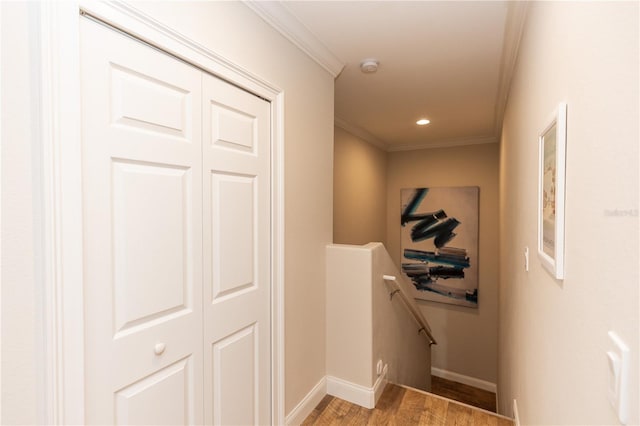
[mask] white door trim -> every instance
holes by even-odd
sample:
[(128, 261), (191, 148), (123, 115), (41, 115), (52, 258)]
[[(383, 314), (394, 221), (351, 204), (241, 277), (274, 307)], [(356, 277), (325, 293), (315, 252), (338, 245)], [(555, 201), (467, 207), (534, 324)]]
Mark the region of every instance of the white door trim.
[(272, 281), (271, 315), (272, 343), (272, 424), (282, 424), (285, 418), (284, 409), (284, 94), (282, 90), (207, 48), (193, 41), (125, 3), (77, 2), (43, 2), (39, 4), (41, 111), (40, 118), (44, 183), (42, 197), (44, 228), (43, 272), (44, 312), (43, 350), (45, 354), (44, 411), (46, 424), (84, 424), (84, 373), (83, 262), (80, 112), (79, 43), (79, 16), (82, 11), (271, 102), (271, 150), (272, 172), (271, 192), (272, 226), (272, 255), (271, 259)]
[[(0, 102), (0, 176), (2, 176), (2, 146), (4, 146), (2, 134), (2, 103)], [(2, 99), (2, 68), (4, 70), (2, 58), (2, 32), (0, 28), (0, 100)], [(2, 319), (2, 300), (1, 296), (2, 292), (0, 289), (0, 366), (2, 366)], [(0, 177), (0, 212), (2, 212), (2, 182)], [(0, 4), (0, 25), (2, 25), (2, 18), (3, 4)], [(2, 418), (2, 403), (0, 397), (0, 422)], [(2, 374), (0, 374), (0, 391), (2, 388)], [(2, 229), (2, 214), (0, 214), (0, 229)], [(0, 245), (0, 259), (2, 259), (2, 245)], [(0, 275), (1, 273), (2, 265), (0, 261)]]
[(79, 79), (78, 32), (77, 6), (70, 3), (40, 2), (38, 6), (39, 14), (40, 48), (39, 56), (40, 76), (39, 86), (40, 104), (40, 128), (41, 142), (39, 146), (42, 165), (42, 186), (34, 190), (34, 198), (40, 197), (42, 210), (37, 213), (42, 226), (41, 259), (36, 262), (42, 278), (42, 310), (44, 375), (42, 394), (43, 402), (43, 422), (53, 424), (84, 423), (83, 307), (82, 230)]

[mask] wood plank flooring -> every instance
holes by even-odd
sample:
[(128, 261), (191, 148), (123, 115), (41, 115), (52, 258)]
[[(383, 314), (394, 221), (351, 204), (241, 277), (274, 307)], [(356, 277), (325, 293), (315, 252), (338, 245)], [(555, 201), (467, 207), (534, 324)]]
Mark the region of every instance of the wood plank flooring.
[(302, 424), (307, 425), (395, 425), (399, 426), (412, 425), (447, 426), (451, 425), (460, 426), (513, 426), (512, 420), (432, 394), (388, 383), (375, 409), (367, 409), (329, 395), (324, 398)]
[(432, 376), (431, 393), (438, 395), (496, 413), (496, 394), (494, 393), (456, 382), (441, 378), (436, 376)]

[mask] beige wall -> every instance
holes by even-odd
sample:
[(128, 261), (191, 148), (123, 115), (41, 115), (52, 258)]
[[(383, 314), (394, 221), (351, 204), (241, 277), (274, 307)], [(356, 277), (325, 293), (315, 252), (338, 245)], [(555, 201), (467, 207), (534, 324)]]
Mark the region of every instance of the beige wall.
[[(614, 329), (629, 345), (633, 356), (630, 376), (632, 413), (629, 424), (639, 424), (638, 393), (639, 233), (638, 219), (639, 175), (639, 59), (638, 2), (531, 2), (502, 132), (500, 184), (501, 238), (499, 368), (500, 411), (509, 414), (516, 398), (521, 424), (595, 424), (619, 424), (607, 398), (607, 332)], [(556, 281), (542, 267), (536, 256), (537, 226), (537, 137), (560, 100), (568, 103), (566, 183), (566, 273), (564, 281)], [(523, 269), (523, 250), (527, 245), (532, 252), (529, 273)], [(615, 215), (616, 210), (629, 213)]]
[(373, 355), (372, 376), (376, 378), (376, 366), (377, 360), (381, 360), (388, 367), (387, 380), (392, 383), (397, 383), (428, 391), (431, 387), (431, 348), (427, 339), (425, 333), (417, 332), (420, 328), (407, 309), (400, 295), (396, 295), (390, 299), (390, 294), (396, 287), (382, 279), (384, 275), (391, 275), (397, 277), (397, 285), (404, 290), (404, 294), (410, 295), (411, 284), (402, 278), (398, 269), (384, 246), (378, 243), (370, 245), (372, 252), (372, 271), (373, 329)]
[[(332, 241), (333, 77), (258, 17), (241, 2), (138, 2), (135, 6), (188, 37), (221, 55), (284, 91), (285, 183), (285, 226), (286, 380), (285, 411), (289, 412), (325, 374), (325, 246)], [(30, 372), (37, 367), (30, 361), (35, 355), (32, 345), (37, 338), (31, 324), (38, 314), (33, 306), (34, 290), (32, 276), (33, 259), (29, 247), (31, 189), (27, 178), (33, 173), (27, 160), (23, 168), (4, 168), (4, 162), (21, 161), (30, 155), (28, 144), (22, 137), (7, 138), (12, 144), (26, 144), (14, 155), (4, 149), (5, 138), (3, 133), (3, 157), (2, 204), (9, 212), (3, 211), (3, 245), (2, 300), (3, 324), (19, 325), (20, 358), (4, 356), (7, 345), (3, 339), (3, 374), (26, 364), (24, 382), (3, 384), (3, 416), (14, 422), (39, 423), (33, 420), (34, 389)], [(28, 26), (5, 28), (3, 21), (3, 50), (6, 42), (21, 43), (29, 38)], [(3, 84), (6, 72), (28, 77), (30, 71), (21, 55), (2, 64)], [(5, 241), (12, 241), (22, 252), (12, 251), (24, 264), (15, 265), (19, 270), (5, 269)], [(10, 111), (3, 105), (2, 121), (28, 119), (25, 111), (19, 107)], [(16, 417), (9, 417), (5, 391), (15, 393), (10, 401), (24, 399), (28, 402), (17, 406)], [(20, 291), (13, 309), (10, 304), (12, 300), (5, 287), (7, 282)], [(19, 219), (20, 227), (8, 228), (12, 217)], [(29, 55), (28, 45), (22, 54)]]
[(386, 162), (387, 157), (386, 152), (336, 126), (334, 144), (334, 210), (333, 214), (334, 224), (333, 243), (346, 244), (365, 244), (369, 242), (386, 242)]
[(414, 187), (479, 186), (479, 309), (474, 309), (429, 302), (419, 302), (421, 309), (431, 325), (438, 345), (432, 347), (432, 363), (434, 367), (493, 383), (497, 381), (497, 372), (498, 258), (498, 144), (485, 144), (459, 147), (390, 153), (388, 161), (387, 208), (387, 248), (396, 265), (400, 265), (400, 189)]
[(33, 167), (32, 147), (36, 131), (31, 125), (34, 118), (34, 107), (30, 101), (33, 94), (28, 70), (32, 68), (32, 58), (29, 51), (32, 41), (29, 31), (29, 5), (21, 2), (1, 2), (1, 76), (2, 145), (1, 184), (2, 207), (1, 216), (1, 292), (2, 307), (1, 329), (2, 388), (1, 401), (2, 411), (1, 424), (40, 424), (43, 420), (38, 411), (38, 351), (36, 330), (38, 319), (35, 315), (38, 295), (36, 286), (35, 259), (34, 201), (31, 196), (35, 177)]

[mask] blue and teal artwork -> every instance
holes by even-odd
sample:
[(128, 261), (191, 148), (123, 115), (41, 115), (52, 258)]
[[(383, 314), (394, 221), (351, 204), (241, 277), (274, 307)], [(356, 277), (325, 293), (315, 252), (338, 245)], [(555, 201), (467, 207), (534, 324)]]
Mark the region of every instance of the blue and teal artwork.
[(401, 189), (401, 228), (402, 274), (412, 283), (416, 290), (414, 296), (418, 299), (477, 308), (478, 304), (478, 207), (479, 187), (432, 187), (434, 188)]

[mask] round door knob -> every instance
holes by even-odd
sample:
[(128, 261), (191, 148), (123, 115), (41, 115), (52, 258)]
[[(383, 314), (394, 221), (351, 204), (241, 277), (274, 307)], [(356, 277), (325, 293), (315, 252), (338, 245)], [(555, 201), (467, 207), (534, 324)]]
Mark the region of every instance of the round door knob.
[(167, 346), (163, 343), (156, 343), (154, 347), (154, 352), (156, 355), (160, 355), (165, 351), (166, 347)]

